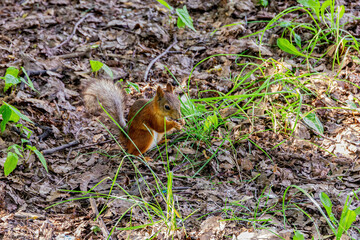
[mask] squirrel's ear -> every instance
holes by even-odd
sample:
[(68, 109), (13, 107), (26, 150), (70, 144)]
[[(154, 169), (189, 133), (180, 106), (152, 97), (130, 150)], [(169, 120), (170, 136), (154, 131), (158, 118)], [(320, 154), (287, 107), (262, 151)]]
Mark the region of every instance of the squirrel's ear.
[(160, 98), (163, 98), (164, 97), (164, 93), (163, 89), (159, 86), (158, 86), (156, 95)]
[(170, 93), (173, 93), (173, 89), (174, 89), (172, 85), (169, 83), (167, 83), (166, 87), (166, 91)]

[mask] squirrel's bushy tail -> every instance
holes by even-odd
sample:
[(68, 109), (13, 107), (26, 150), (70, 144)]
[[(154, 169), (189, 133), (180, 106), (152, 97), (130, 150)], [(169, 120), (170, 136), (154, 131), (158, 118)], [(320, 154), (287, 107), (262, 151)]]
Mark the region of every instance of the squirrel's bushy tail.
[(90, 112), (93, 113), (99, 114), (104, 111), (100, 108), (99, 101), (102, 106), (119, 124), (125, 131), (126, 127), (126, 124), (124, 116), (124, 104), (125, 100), (123, 91), (121, 87), (108, 80), (89, 79), (82, 82), (84, 87), (83, 92), (83, 97), (85, 105)]

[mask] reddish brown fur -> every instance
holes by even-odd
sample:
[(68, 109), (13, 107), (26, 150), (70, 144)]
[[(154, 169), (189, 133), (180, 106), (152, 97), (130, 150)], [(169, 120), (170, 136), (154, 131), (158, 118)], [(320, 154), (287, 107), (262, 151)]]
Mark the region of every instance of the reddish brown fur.
[[(157, 88), (156, 96), (150, 102), (142, 99), (135, 102), (130, 109), (128, 119), (129, 126), (127, 131), (130, 138), (125, 140), (128, 153), (135, 155), (143, 154), (151, 147), (160, 141), (165, 132), (174, 129), (172, 128), (180, 129), (182, 126), (174, 120), (181, 118), (180, 107), (180, 102), (177, 96), (173, 92), (173, 88), (171, 84), (167, 84), (165, 91), (160, 87)], [(101, 102), (103, 106), (111, 115), (116, 117), (120, 124), (120, 126), (126, 129), (123, 117), (123, 109), (124, 95), (121, 89), (108, 81), (102, 80), (94, 82), (87, 86), (84, 92), (84, 100), (87, 107), (91, 112), (95, 112), (99, 110), (99, 106), (97, 100)], [(164, 123), (165, 118), (166, 122)]]
[[(139, 100), (134, 103), (129, 111), (128, 122), (130, 123), (128, 136), (132, 139), (133, 143), (129, 140), (127, 142), (127, 149), (130, 154), (138, 155), (147, 151), (154, 141), (160, 141), (165, 131), (164, 119), (168, 117), (172, 119), (178, 119), (181, 117), (180, 110), (180, 103), (176, 95), (174, 95), (172, 86), (168, 84), (165, 92), (159, 86), (155, 98), (147, 104), (147, 100)], [(174, 128), (180, 129), (182, 125), (172, 120), (166, 120), (166, 131), (170, 131)], [(155, 140), (150, 130), (154, 130), (159, 134)], [(171, 106), (171, 110), (166, 112), (164, 108), (165, 103)], [(139, 150), (139, 152), (134, 145), (134, 143)]]

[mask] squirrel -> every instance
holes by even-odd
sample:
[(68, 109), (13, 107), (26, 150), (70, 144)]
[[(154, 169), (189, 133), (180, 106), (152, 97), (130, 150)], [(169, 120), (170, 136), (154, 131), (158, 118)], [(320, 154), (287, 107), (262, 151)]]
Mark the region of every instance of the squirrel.
[[(127, 133), (128, 137), (124, 137), (125, 133), (122, 133), (128, 153), (137, 156), (156, 146), (161, 140), (166, 131), (168, 132), (174, 128), (180, 130), (184, 124), (184, 120), (181, 119), (180, 102), (177, 95), (173, 92), (174, 88), (171, 84), (167, 83), (165, 90), (158, 86), (155, 97), (149, 101), (144, 99), (136, 100), (129, 110), (128, 119), (128, 128), (125, 120), (124, 113), (125, 94), (121, 87), (108, 80), (96, 80), (89, 82), (85, 82), (85, 86), (83, 92), (83, 99), (86, 107), (92, 114), (101, 111), (100, 102), (103, 107), (118, 123), (121, 128)], [(181, 124), (176, 121), (180, 120)], [(166, 120), (166, 127), (164, 122)]]

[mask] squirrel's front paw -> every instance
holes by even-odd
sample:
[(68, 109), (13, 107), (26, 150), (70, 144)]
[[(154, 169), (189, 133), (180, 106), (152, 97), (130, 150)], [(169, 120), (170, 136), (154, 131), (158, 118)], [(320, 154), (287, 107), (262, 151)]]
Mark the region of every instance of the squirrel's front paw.
[(175, 121), (174, 120), (175, 125), (176, 126), (174, 126), (176, 130), (181, 130), (183, 126), (183, 125)]
[(181, 119), (179, 120), (181, 125), (184, 126), (185, 124), (185, 120), (183, 119)]

